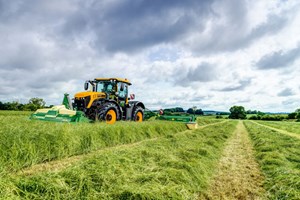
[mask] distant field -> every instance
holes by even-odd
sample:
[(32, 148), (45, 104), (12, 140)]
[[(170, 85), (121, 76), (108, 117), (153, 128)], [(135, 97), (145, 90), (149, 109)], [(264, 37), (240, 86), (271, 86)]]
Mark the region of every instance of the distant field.
[(119, 122), (114, 125), (107, 125), (103, 123), (89, 123), (73, 124), (33, 121), (29, 120), (29, 112), (0, 112), (0, 199), (149, 199), (247, 199), (251, 197), (258, 199), (297, 199), (300, 195), (300, 148), (298, 123), (286, 122), (240, 121), (236, 120), (216, 119), (212, 117), (197, 117), (199, 128), (195, 130), (187, 130), (185, 124), (181, 123), (161, 121), (150, 121), (141, 123), (127, 122)]

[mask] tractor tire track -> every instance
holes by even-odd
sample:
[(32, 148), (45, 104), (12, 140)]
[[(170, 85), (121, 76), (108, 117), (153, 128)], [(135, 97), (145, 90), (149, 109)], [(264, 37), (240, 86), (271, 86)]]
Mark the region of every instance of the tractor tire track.
[[(164, 136), (160, 137), (157, 137), (149, 139), (142, 140), (137, 142), (126, 144), (116, 145), (118, 146), (107, 147), (87, 153), (69, 157), (58, 160), (55, 160), (47, 162), (34, 165), (27, 168), (25, 168), (17, 172), (16, 175), (27, 176), (28, 176), (43, 172), (57, 172), (67, 168), (79, 162), (96, 155), (102, 152), (116, 150), (124, 148), (129, 148), (140, 145), (140, 144), (151, 141), (155, 141), (159, 139), (164, 138)], [(226, 120), (220, 122), (208, 124), (206, 125), (200, 126), (199, 125), (197, 129), (202, 129), (206, 127), (226, 122)], [(184, 130), (186, 131), (179, 132), (173, 135), (184, 134), (193, 130)]]
[(272, 127), (267, 125), (261, 124), (257, 122), (251, 121), (253, 123), (260, 126), (273, 130), (282, 134), (284, 134), (295, 138), (300, 139), (300, 135), (295, 133), (289, 132), (285, 130), (280, 129)]
[(226, 142), (228, 142), (223, 152), (223, 154), (219, 162), (215, 176), (212, 181), (210, 185), (207, 193), (203, 199), (264, 199), (263, 196), (265, 192), (263, 188), (263, 184), (264, 178), (261, 172), (258, 164), (255, 159), (253, 152), (252, 144), (249, 138), (248, 133), (244, 126), (242, 121), (239, 121), (236, 129), (231, 138)]

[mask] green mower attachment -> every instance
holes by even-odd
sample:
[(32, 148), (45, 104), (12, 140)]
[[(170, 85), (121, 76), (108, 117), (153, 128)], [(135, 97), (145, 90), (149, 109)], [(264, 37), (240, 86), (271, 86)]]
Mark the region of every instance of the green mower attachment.
[(84, 116), (83, 112), (66, 109), (65, 105), (58, 105), (60, 106), (55, 106), (49, 109), (38, 109), (36, 112), (31, 115), (30, 119), (37, 120), (49, 121), (60, 122), (84, 122), (82, 121), (88, 122), (89, 120), (85, 117)]
[(63, 105), (53, 106), (52, 108), (48, 109), (39, 109), (33, 113), (30, 117), (30, 119), (35, 120), (49, 121), (60, 122), (89, 122), (90, 120), (85, 117), (83, 112), (73, 110), (72, 105), (69, 98), (69, 94), (64, 94)]
[(144, 117), (145, 120), (149, 119), (153, 117), (155, 117), (156, 120), (163, 120), (170, 121), (183, 122), (187, 125), (188, 129), (195, 129), (198, 127), (196, 122), (196, 117), (193, 115), (185, 113), (168, 112), (164, 112), (163, 110), (158, 111), (154, 111), (154, 112), (148, 109), (146, 109)]

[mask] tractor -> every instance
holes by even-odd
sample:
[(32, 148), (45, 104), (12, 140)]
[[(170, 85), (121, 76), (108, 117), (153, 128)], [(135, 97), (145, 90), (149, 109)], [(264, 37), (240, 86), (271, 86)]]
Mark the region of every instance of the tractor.
[(85, 82), (84, 86), (85, 92), (80, 92), (75, 94), (74, 101), (72, 105), (75, 110), (83, 112), (87, 118), (91, 120), (98, 121), (104, 121), (109, 124), (113, 124), (118, 120), (131, 120), (139, 122), (143, 121), (145, 107), (143, 103), (138, 101), (131, 101), (134, 99), (134, 95), (130, 95), (128, 98), (128, 88), (131, 84), (127, 79), (113, 78), (95, 78), (94, 80), (90, 80)]
[(87, 91), (76, 93), (72, 102), (71, 102), (68, 94), (65, 94), (62, 105), (56, 106), (49, 109), (40, 109), (31, 115), (30, 119), (35, 119), (48, 121), (65, 122), (96, 121), (104, 121), (109, 124), (113, 124), (119, 120), (130, 120), (139, 122), (143, 122), (145, 107), (143, 103), (138, 101), (132, 101), (136, 97), (132, 94), (128, 98), (128, 88), (131, 84), (127, 79), (115, 78), (96, 78), (93, 80), (89, 80), (84, 83), (84, 89)]

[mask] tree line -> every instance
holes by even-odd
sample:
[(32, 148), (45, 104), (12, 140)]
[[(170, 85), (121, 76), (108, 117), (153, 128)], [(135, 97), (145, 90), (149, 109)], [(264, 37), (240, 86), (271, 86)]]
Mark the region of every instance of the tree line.
[(0, 110), (6, 110), (23, 111), (34, 111), (38, 109), (43, 108), (45, 107), (46, 103), (43, 99), (35, 97), (36, 98), (32, 98), (27, 102), (29, 103), (23, 104), (16, 101), (10, 102), (6, 102), (4, 103), (0, 101)]
[(288, 116), (278, 115), (271, 115), (264, 113), (260, 111), (250, 111), (252, 110), (245, 111), (245, 108), (242, 106), (232, 106), (230, 109), (230, 114), (228, 118), (233, 119), (245, 119), (247, 118), (247, 114), (251, 114), (251, 116), (247, 119), (254, 120), (260, 120), (275, 121), (279, 121), (287, 119), (297, 119), (297, 121), (300, 121), (300, 108), (295, 110), (295, 112), (293, 112), (287, 115)]

